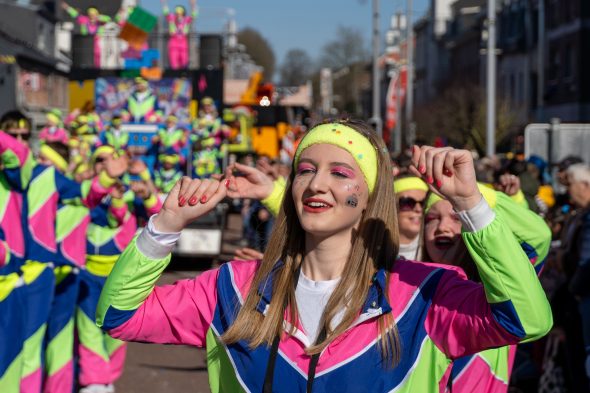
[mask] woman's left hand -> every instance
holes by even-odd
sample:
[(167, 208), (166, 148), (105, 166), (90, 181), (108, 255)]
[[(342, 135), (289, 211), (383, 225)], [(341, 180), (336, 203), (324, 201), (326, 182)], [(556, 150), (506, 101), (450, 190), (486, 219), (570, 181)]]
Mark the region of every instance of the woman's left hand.
[(439, 148), (428, 146), (413, 146), (411, 171), (428, 183), (432, 191), (440, 195), (451, 202), (455, 210), (459, 211), (471, 209), (479, 203), (482, 197), (477, 185), (472, 154), (467, 150), (460, 150), (449, 147)]

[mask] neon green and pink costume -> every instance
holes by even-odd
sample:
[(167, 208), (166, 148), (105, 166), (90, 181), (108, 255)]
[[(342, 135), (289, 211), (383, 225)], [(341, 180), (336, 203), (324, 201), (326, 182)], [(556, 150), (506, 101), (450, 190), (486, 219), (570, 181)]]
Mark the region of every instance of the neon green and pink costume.
[[(533, 340), (543, 336), (552, 325), (550, 308), (531, 263), (500, 215), (495, 215), (491, 221), (481, 229), (463, 233), (463, 238), (477, 265), (483, 285), (470, 281), (456, 271), (439, 265), (397, 260), (389, 273), (382, 269), (377, 272), (362, 310), (352, 327), (323, 351), (316, 368), (314, 391), (360, 391), (439, 392), (438, 384), (453, 359), (479, 352), (487, 348)], [(218, 339), (232, 323), (249, 290), (252, 278), (259, 265), (256, 261), (235, 261), (204, 273), (196, 278), (161, 287), (153, 287), (170, 260), (169, 250), (145, 231), (128, 246), (116, 265), (103, 290), (97, 313), (97, 323), (115, 337), (129, 341), (192, 345), (207, 348), (210, 385), (212, 392), (261, 391), (270, 349), (264, 346), (252, 349), (245, 342), (229, 345), (222, 344)], [(312, 341), (298, 325), (295, 334), (281, 338), (274, 374), (274, 387), (285, 392), (305, 391), (310, 358), (304, 350)], [(378, 345), (377, 316), (391, 312), (395, 318), (401, 341), (401, 361), (393, 370), (384, 367)], [(272, 276), (258, 289), (260, 301), (257, 309), (263, 314), (272, 299)], [(394, 301), (391, 305), (384, 296), (386, 290)], [(146, 249), (153, 258), (145, 257)]]

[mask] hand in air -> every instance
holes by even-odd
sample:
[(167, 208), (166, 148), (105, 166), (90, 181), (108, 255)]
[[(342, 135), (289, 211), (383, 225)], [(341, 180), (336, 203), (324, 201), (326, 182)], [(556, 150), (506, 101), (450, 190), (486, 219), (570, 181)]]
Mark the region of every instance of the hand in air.
[(518, 176), (510, 174), (505, 174), (500, 176), (498, 183), (495, 186), (496, 189), (510, 196), (517, 194), (520, 189), (520, 180)]
[[(272, 179), (256, 168), (238, 163), (235, 163), (227, 167), (225, 174), (225, 178), (229, 180), (227, 195), (231, 198), (248, 198), (260, 200), (267, 198), (272, 193), (274, 186)], [(240, 176), (236, 176), (236, 172), (240, 172)]]
[(449, 200), (456, 211), (468, 210), (478, 204), (482, 197), (477, 185), (472, 154), (467, 150), (460, 150), (449, 147), (437, 148), (429, 146), (413, 146), (412, 162), (410, 169), (415, 175), (420, 177), (428, 184), (432, 191)]
[(222, 182), (212, 179), (192, 179), (188, 177), (184, 177), (178, 181), (168, 195), (159, 214), (155, 217), (154, 222), (156, 230), (163, 232), (179, 232), (189, 224), (212, 210), (227, 194), (227, 190), (226, 181)]

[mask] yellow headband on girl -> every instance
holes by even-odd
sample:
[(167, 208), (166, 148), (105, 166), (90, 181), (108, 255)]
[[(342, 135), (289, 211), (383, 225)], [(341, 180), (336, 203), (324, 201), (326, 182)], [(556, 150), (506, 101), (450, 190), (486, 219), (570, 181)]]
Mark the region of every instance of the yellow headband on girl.
[[(497, 201), (496, 191), (492, 188), (482, 183), (477, 184), (479, 190), (484, 198), (491, 208), (495, 208)], [(432, 206), (438, 202), (443, 200), (441, 197), (433, 193), (431, 193), (428, 198), (426, 202), (425, 209), (424, 208), (425, 215), (429, 211)]]
[(297, 167), (301, 153), (307, 148), (313, 145), (322, 143), (334, 145), (348, 151), (353, 157), (362, 171), (370, 193), (372, 193), (375, 187), (377, 174), (377, 154), (376, 149), (373, 145), (367, 138), (357, 131), (350, 127), (339, 123), (325, 123), (317, 126), (311, 129), (302, 139), (298, 147), (294, 157), (294, 167)]
[(57, 168), (64, 172), (67, 170), (68, 164), (66, 160), (56, 151), (47, 145), (42, 145), (40, 148), (40, 153), (45, 157), (51, 161)]
[(396, 179), (394, 182), (394, 192), (399, 193), (410, 190), (419, 190), (423, 191), (428, 192), (429, 189), (427, 184), (421, 179), (417, 177), (405, 177), (407, 178)]

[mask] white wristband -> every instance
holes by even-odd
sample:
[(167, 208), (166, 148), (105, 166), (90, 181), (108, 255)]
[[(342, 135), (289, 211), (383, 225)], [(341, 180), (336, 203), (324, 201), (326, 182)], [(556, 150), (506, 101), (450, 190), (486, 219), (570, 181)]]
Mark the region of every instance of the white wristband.
[(483, 196), (476, 206), (468, 210), (457, 212), (458, 215), (462, 223), (464, 231), (475, 232), (484, 228), (492, 222), (495, 218), (495, 212), (491, 208)]
[(180, 232), (168, 233), (161, 232), (155, 229), (153, 221), (157, 214), (150, 217), (149, 221), (138, 237), (136, 243), (138, 249), (142, 254), (151, 259), (162, 259), (172, 252), (180, 236)]

